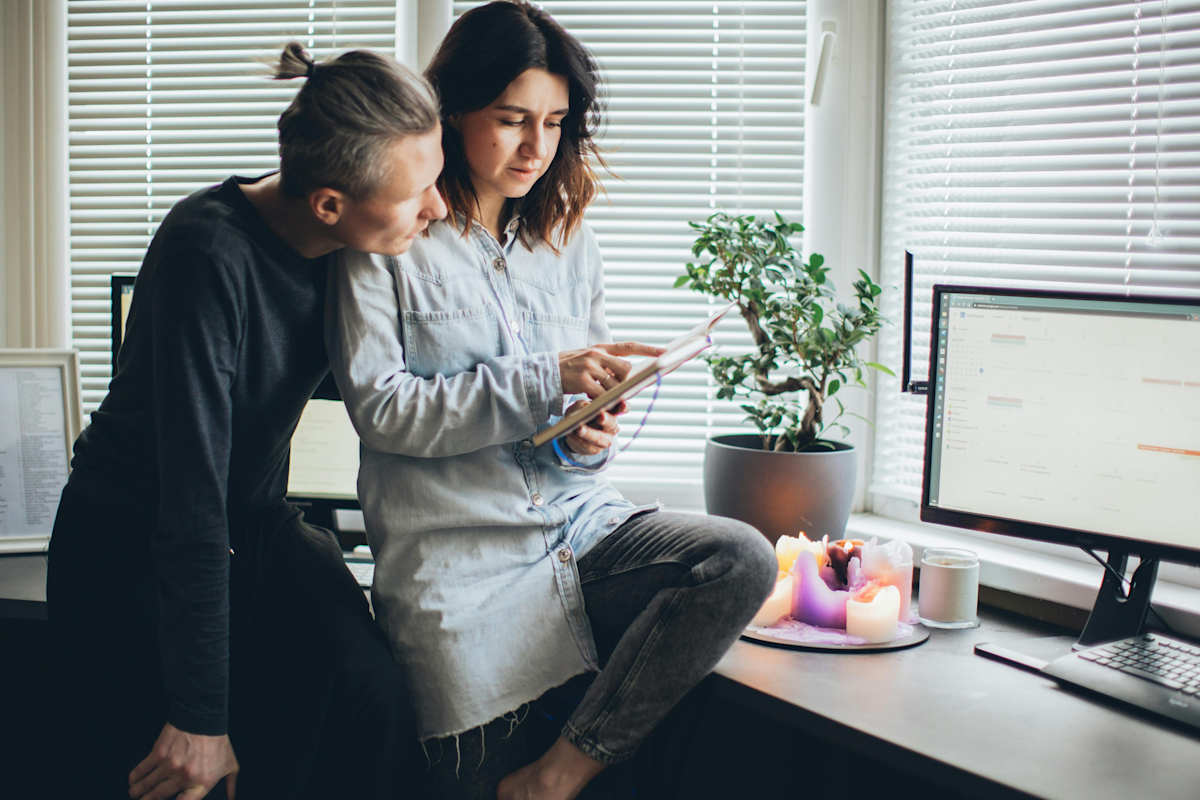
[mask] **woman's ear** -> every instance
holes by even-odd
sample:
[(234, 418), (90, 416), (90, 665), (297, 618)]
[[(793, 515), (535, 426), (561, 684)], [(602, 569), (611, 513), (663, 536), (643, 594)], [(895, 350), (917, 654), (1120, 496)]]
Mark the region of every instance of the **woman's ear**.
[(457, 132), (461, 133), (460, 125), (461, 115), (456, 114), (445, 118), (442, 122), (443, 126), (451, 128)]

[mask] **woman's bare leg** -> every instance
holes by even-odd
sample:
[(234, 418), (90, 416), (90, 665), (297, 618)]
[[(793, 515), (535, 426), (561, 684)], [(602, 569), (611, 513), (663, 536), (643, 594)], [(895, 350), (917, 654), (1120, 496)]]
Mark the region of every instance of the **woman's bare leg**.
[(497, 800), (573, 800), (593, 778), (608, 765), (589, 756), (560, 736), (549, 750), (536, 761), (509, 775), (500, 782), (497, 792)]

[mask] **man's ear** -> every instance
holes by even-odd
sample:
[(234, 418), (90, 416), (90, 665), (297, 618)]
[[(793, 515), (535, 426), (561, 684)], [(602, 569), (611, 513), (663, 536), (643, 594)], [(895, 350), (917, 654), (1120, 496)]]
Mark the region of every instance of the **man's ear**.
[(346, 196), (340, 191), (327, 187), (314, 190), (310, 192), (308, 198), (310, 209), (317, 218), (328, 226), (336, 225), (346, 210), (347, 202)]

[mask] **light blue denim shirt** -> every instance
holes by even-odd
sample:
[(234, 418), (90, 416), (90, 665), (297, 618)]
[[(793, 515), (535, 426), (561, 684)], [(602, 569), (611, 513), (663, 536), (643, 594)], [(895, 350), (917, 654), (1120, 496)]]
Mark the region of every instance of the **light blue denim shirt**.
[[(554, 421), (572, 399), (563, 397), (556, 352), (612, 340), (604, 316), (602, 263), (593, 232), (584, 226), (557, 255), (545, 245), (528, 250), (510, 234), (504, 247), (478, 224), (463, 238), (461, 226), (442, 220), (398, 259), (343, 251), (331, 292), (326, 340), (334, 376), (363, 445), (358, 488), (375, 562), (374, 607), (413, 695), (421, 740), (458, 734), (500, 717), (578, 674), (598, 669), (596, 652), (578, 578), (575, 560), (633, 515), (658, 506), (634, 507), (594, 469), (565, 468), (549, 444), (534, 449), (529, 437)], [(581, 460), (602, 468), (605, 457)]]

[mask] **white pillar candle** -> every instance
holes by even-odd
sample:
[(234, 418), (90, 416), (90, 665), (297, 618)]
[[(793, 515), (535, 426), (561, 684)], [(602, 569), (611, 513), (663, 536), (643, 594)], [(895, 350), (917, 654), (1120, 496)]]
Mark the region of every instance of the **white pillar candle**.
[(865, 639), (869, 643), (891, 642), (896, 638), (901, 603), (900, 592), (895, 586), (881, 586), (877, 590), (868, 589), (856, 596), (852, 596), (847, 603), (847, 634)]
[(775, 548), (779, 570), (785, 573), (790, 570), (800, 552), (808, 541), (805, 537), (802, 542), (803, 533), (800, 537), (792, 537), (784, 535), (777, 540)]
[(750, 623), (755, 626), (766, 627), (775, 625), (781, 617), (790, 615), (792, 603), (793, 583), (793, 578), (789, 576), (778, 581), (773, 592)]

